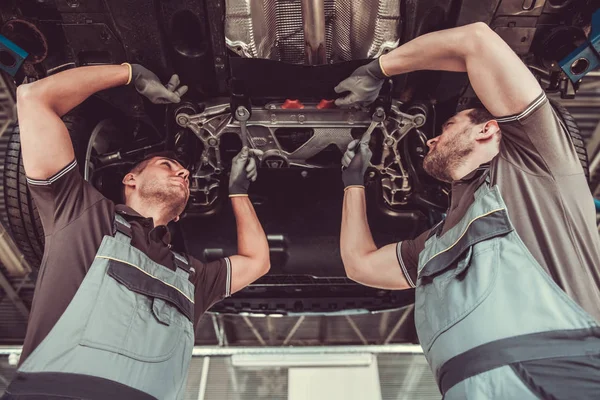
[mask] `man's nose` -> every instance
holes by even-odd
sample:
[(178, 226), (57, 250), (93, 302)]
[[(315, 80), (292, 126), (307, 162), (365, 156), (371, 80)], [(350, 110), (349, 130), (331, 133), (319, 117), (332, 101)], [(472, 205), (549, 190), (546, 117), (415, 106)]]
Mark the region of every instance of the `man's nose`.
[(177, 175), (181, 177), (185, 180), (187, 181), (190, 173), (189, 172), (187, 169), (183, 168), (181, 168), (177, 173)]
[(437, 136), (436, 138), (434, 138), (430, 139), (426, 142), (428, 147), (431, 149), (434, 143), (436, 143), (438, 140)]

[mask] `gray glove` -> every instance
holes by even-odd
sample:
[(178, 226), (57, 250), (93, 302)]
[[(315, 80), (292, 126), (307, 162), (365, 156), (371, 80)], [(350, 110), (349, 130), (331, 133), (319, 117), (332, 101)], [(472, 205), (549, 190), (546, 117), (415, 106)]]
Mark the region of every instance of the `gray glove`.
[(343, 168), (345, 167), (342, 173), (342, 178), (345, 188), (352, 186), (364, 186), (364, 176), (366, 171), (369, 166), (372, 154), (367, 140), (357, 140), (350, 142), (344, 155), (342, 161)]
[(173, 75), (165, 87), (160, 80), (153, 72), (138, 64), (131, 64), (132, 72), (132, 76), (131, 83), (139, 93), (148, 98), (152, 103), (157, 104), (179, 103), (182, 97), (188, 90), (187, 86), (180, 86), (180, 81), (178, 75)]
[(346, 79), (337, 85), (334, 89), (336, 93), (340, 94), (344, 92), (351, 92), (347, 95), (335, 100), (335, 104), (339, 107), (348, 107), (356, 105), (361, 106), (370, 104), (375, 101), (383, 84), (386, 77), (381, 68), (379, 62), (379, 58), (358, 68)]
[(250, 183), (255, 181), (257, 178), (257, 165), (256, 158), (263, 155), (262, 151), (255, 149), (250, 149), (247, 147), (243, 147), (241, 151), (233, 158), (229, 183), (229, 195), (247, 195)]

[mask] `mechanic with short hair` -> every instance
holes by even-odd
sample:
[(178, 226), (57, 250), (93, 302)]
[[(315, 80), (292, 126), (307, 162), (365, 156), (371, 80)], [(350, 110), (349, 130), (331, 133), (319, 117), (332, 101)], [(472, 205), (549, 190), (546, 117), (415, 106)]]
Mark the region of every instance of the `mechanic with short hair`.
[(208, 263), (172, 251), (167, 223), (178, 220), (189, 198), (189, 171), (169, 152), (150, 155), (123, 177), (125, 204), (115, 205), (81, 177), (67, 128), (60, 118), (97, 91), (128, 84), (155, 104), (178, 103), (187, 89), (175, 74), (165, 87), (156, 75), (140, 65), (125, 64), (118, 66), (97, 66), (72, 69), (18, 88), (17, 95), (23, 161), (30, 189), (39, 211), (45, 234), (45, 247), (18, 372), (2, 399), (179, 399), (183, 398), (198, 320), (215, 303), (245, 287), (268, 271), (270, 267), (267, 239), (247, 194), (250, 183), (257, 178), (256, 151), (245, 147), (233, 160), (229, 188), (233, 211), (236, 217), (239, 254)]
[(369, 138), (351, 142), (343, 159), (345, 191), (341, 232), (341, 254), (348, 277), (367, 286), (388, 289), (415, 289), (415, 324), (421, 346), (445, 399), (597, 399), (600, 395), (600, 245), (593, 200), (578, 155), (569, 136), (534, 76), (504, 41), (483, 22), (420, 36), (358, 69), (335, 88), (337, 93), (350, 92), (336, 101), (340, 107), (373, 103), (386, 77), (423, 69), (467, 72), (474, 91), (486, 109), (467, 109), (447, 120), (440, 135), (428, 141), (429, 151), (422, 166), (432, 177), (452, 184), (451, 201), (444, 221), (413, 239), (377, 249), (367, 223), (364, 176), (370, 161)]

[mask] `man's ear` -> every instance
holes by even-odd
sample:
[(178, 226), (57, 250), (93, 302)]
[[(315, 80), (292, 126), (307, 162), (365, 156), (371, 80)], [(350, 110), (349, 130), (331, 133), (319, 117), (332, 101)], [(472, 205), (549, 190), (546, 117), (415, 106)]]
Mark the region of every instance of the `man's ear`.
[(126, 186), (132, 187), (132, 188), (136, 186), (136, 183), (135, 176), (133, 173), (129, 173), (123, 178), (122, 183)]
[(173, 220), (173, 222), (178, 222), (180, 218), (180, 216), (176, 216)]
[(490, 139), (496, 135), (500, 130), (500, 128), (497, 121), (495, 120), (490, 120), (483, 125), (477, 136), (477, 140), (482, 141), (486, 141)]

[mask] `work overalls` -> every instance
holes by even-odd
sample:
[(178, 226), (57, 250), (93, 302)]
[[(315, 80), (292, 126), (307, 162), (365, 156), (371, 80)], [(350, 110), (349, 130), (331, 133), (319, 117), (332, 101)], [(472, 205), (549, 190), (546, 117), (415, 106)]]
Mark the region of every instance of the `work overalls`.
[(131, 245), (131, 227), (123, 217), (115, 215), (115, 236), (105, 236), (90, 268), (69, 306), (48, 335), (21, 365), (15, 378), (6, 391), (16, 398), (74, 398), (99, 399), (180, 399), (184, 397), (188, 368), (191, 360), (194, 341), (193, 319), (194, 313), (194, 286), (188, 279), (190, 269), (187, 259), (175, 253), (176, 272), (154, 262), (145, 254)]
[[(571, 299), (550, 277), (533, 257), (513, 228), (504, 202), (497, 186), (491, 187), (487, 172), (482, 178), (473, 203), (459, 223), (440, 236), (441, 226), (433, 231), (419, 257), (415, 310), (415, 322), (418, 336), (426, 357), (445, 399), (517, 399), (558, 398), (545, 393), (543, 382), (528, 375), (527, 361), (579, 360), (600, 366), (600, 328), (598, 322)], [(600, 398), (600, 370), (585, 367), (581, 371), (582, 387), (571, 386), (569, 399)], [(550, 386), (561, 385), (561, 375), (556, 377)]]

